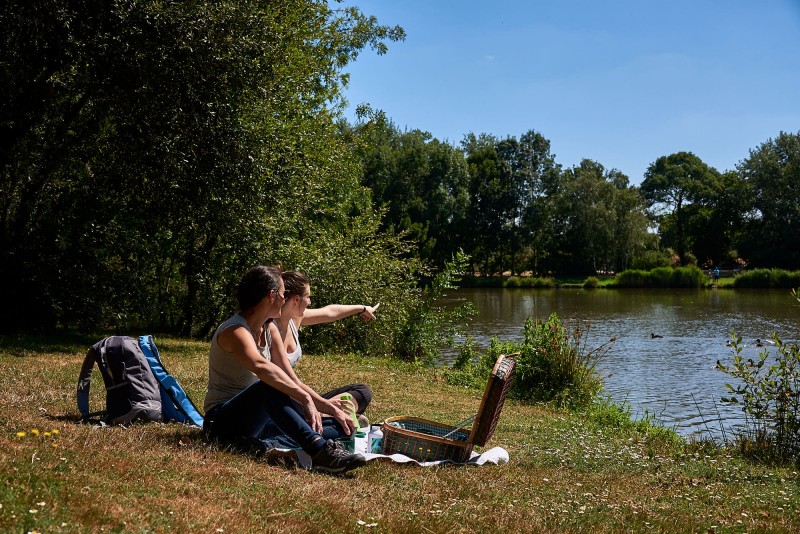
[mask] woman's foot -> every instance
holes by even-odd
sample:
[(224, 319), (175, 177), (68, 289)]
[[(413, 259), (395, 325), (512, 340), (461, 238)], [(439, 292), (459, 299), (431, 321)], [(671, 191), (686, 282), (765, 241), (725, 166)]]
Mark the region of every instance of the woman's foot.
[(327, 440), (322, 449), (313, 456), (312, 461), (312, 469), (323, 472), (330, 473), (342, 473), (362, 466), (366, 464), (366, 459), (359, 453), (352, 453), (340, 447), (338, 443), (333, 440)]

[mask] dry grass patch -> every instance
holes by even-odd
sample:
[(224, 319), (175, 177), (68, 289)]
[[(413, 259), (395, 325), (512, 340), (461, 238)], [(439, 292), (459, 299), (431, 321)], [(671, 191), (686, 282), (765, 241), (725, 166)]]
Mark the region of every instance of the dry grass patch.
[[(574, 531), (611, 532), (795, 532), (800, 530), (799, 477), (793, 468), (756, 466), (725, 450), (657, 440), (643, 431), (598, 425), (583, 415), (508, 400), (491, 446), (503, 446), (510, 452), (511, 462), (502, 466), (429, 468), (373, 463), (344, 477), (334, 477), (266, 465), (251, 458), (222, 451), (203, 441), (200, 431), (176, 425), (154, 424), (107, 428), (78, 425), (74, 396), (77, 376), (89, 340), (48, 345), (46, 340), (0, 340), (0, 532), (85, 532), (90, 531), (179, 532), (464, 532), (487, 531), (557, 532)], [(386, 360), (340, 356), (308, 356), (301, 363), (297, 372), (316, 388), (325, 389), (354, 381), (371, 384), (376, 396), (368, 414), (374, 422), (395, 415), (412, 415), (453, 423), (475, 412), (482, 392), (447, 385), (437, 371)], [(167, 368), (176, 375), (198, 405), (202, 403), (207, 369), (207, 344), (177, 339), (156, 339)], [(103, 393), (99, 376), (92, 392), (92, 406), (102, 407)]]

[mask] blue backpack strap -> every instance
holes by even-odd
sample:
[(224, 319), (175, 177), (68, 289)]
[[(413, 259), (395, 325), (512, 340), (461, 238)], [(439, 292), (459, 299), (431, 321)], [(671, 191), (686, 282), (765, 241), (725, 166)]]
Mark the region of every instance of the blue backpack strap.
[(160, 386), (162, 401), (162, 413), (165, 421), (176, 421), (202, 427), (204, 418), (175, 378), (167, 372), (163, 365), (157, 348), (151, 335), (139, 336), (139, 344)]

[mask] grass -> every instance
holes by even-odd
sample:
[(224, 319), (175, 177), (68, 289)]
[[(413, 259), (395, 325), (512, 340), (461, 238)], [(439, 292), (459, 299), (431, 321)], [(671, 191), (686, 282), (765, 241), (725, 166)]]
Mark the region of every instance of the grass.
[[(512, 461), (503, 466), (422, 468), (375, 462), (342, 478), (265, 465), (254, 459), (221, 451), (201, 439), (200, 432), (186, 427), (153, 423), (128, 428), (76, 425), (75, 384), (84, 353), (92, 339), (73, 338), (59, 341), (0, 338), (0, 532), (363, 532), (464, 532), (489, 531), (568, 532), (797, 532), (800, 528), (800, 477), (795, 469), (749, 463), (732, 450), (678, 440), (670, 432), (631, 422), (625, 414), (606, 406), (580, 414), (508, 400), (490, 445), (508, 449)], [(472, 413), (480, 403), (480, 391), (447, 385), (439, 372), (393, 361), (342, 356), (305, 356), (297, 371), (307, 382), (320, 389), (355, 381), (369, 382), (376, 395), (368, 414), (374, 422), (393, 415), (414, 415), (453, 423)], [(156, 337), (165, 364), (199, 404), (205, 393), (207, 343)], [(99, 376), (92, 392), (93, 406), (102, 407), (102, 385)]]

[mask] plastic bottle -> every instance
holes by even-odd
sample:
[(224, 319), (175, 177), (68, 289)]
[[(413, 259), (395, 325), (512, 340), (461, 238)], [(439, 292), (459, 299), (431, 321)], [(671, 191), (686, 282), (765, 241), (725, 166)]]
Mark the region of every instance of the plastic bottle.
[(373, 425), (369, 433), (368, 440), (368, 452), (378, 454), (383, 454), (383, 433), (379, 425)]

